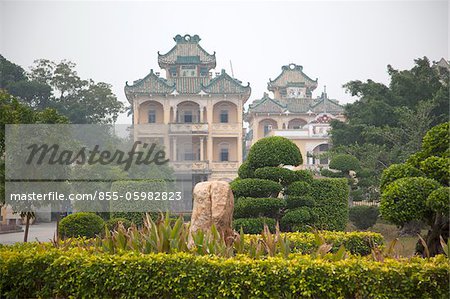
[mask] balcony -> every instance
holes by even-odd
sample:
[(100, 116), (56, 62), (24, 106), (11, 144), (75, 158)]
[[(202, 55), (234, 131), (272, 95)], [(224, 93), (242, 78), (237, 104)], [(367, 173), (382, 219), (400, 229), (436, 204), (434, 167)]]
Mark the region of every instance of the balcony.
[(235, 161), (213, 161), (211, 164), (211, 169), (215, 171), (237, 171), (237, 170), (239, 166), (239, 162)]
[(135, 124), (134, 127), (134, 131), (136, 136), (144, 137), (149, 136), (147, 137), (162, 136), (167, 135), (168, 127), (166, 124), (161, 124), (154, 123), (150, 124)]
[(209, 171), (209, 167), (208, 161), (172, 161), (170, 164), (175, 172), (191, 172), (202, 173), (206, 173)]
[(211, 126), (211, 132), (215, 135), (238, 135), (242, 130), (242, 124), (240, 123), (213, 123)]
[(169, 126), (169, 132), (172, 134), (208, 134), (208, 124), (206, 123), (170, 123)]
[(329, 134), (326, 132), (321, 133), (317, 134), (312, 133), (307, 129), (282, 129), (284, 130), (279, 129), (275, 129), (270, 132), (270, 135), (275, 136), (280, 136), (288, 138), (300, 139), (305, 138), (328, 138)]

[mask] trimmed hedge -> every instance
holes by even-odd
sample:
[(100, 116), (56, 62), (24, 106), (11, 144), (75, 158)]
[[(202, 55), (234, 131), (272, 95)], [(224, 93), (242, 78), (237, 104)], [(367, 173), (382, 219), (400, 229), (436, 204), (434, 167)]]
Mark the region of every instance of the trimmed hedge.
[(94, 213), (82, 212), (71, 214), (63, 218), (59, 224), (59, 229), (58, 227), (59, 234), (62, 238), (81, 237), (86, 237), (91, 238), (96, 236), (104, 231), (105, 223), (103, 219), (99, 216)]
[(329, 166), (329, 168), (342, 171), (342, 172), (347, 173), (352, 170), (356, 171), (360, 169), (360, 163), (358, 159), (352, 155), (348, 154), (339, 154), (331, 158), (331, 160)]
[(349, 218), (356, 227), (361, 230), (365, 230), (373, 226), (376, 222), (378, 218), (379, 214), (378, 208), (377, 207), (365, 206), (355, 206), (350, 208), (349, 213)]
[(278, 218), (281, 212), (286, 206), (286, 202), (284, 199), (276, 198), (259, 198), (243, 197), (237, 199), (235, 203), (234, 210), (234, 218), (247, 218), (260, 217), (264, 216), (272, 218)]
[(262, 138), (252, 145), (247, 158), (249, 165), (252, 169), (256, 169), (269, 166), (273, 167), (277, 167), (281, 165), (286, 165), (299, 166), (303, 161), (299, 148), (290, 140), (286, 138), (278, 136), (272, 136), (270, 137)]
[(282, 189), (282, 187), (279, 183), (268, 180), (251, 178), (246, 179), (236, 179), (229, 184), (231, 188), (235, 197), (235, 198), (244, 197), (276, 197)]
[(285, 231), (308, 231), (308, 223), (312, 222), (311, 208), (307, 207), (301, 207), (296, 209), (288, 211), (281, 219), (280, 224), (281, 228)]
[(442, 213), (443, 214), (448, 217), (449, 217), (450, 211), (450, 188), (448, 187), (440, 187), (440, 188), (433, 191), (428, 197), (426, 203), (429, 208), (433, 211)]
[(306, 182), (302, 181), (298, 181), (291, 184), (290, 184), (286, 190), (286, 194), (288, 195), (297, 196), (305, 196), (310, 194), (311, 185)]
[(257, 178), (270, 180), (281, 183), (284, 187), (299, 179), (297, 173), (289, 169), (280, 167), (262, 167), (264, 168), (259, 168), (254, 171), (254, 176)]
[(255, 260), (242, 255), (231, 259), (211, 256), (198, 256), (186, 253), (168, 254), (150, 254), (146, 255), (130, 253), (112, 255), (95, 253), (73, 249), (66, 251), (52, 249), (48, 250), (41, 247), (33, 250), (21, 251), (4, 249), (0, 251), (0, 293), (7, 298), (106, 298), (357, 298), (448, 298), (448, 279), (450, 272), (450, 265), (448, 259), (441, 255), (431, 259), (414, 258), (407, 260), (386, 259), (383, 263), (369, 261), (365, 258), (355, 257), (336, 262), (314, 259), (308, 256), (294, 254), (288, 259), (273, 257)]
[(288, 196), (286, 199), (286, 208), (289, 209), (293, 209), (305, 206), (306, 207), (313, 207), (315, 204), (314, 198), (313, 198), (310, 196)]
[(243, 179), (248, 178), (252, 178), (254, 177), (254, 173), (253, 169), (250, 168), (248, 161), (246, 161), (242, 163), (238, 170), (238, 174), (239, 178)]
[(276, 223), (275, 219), (264, 217), (260, 217), (258, 218), (241, 218), (233, 220), (233, 227), (236, 231), (240, 231), (241, 226), (242, 228), (244, 233), (249, 234), (259, 234), (263, 231), (264, 227), (264, 224), (266, 224), (271, 232), (275, 232), (275, 229)]
[(314, 217), (314, 222), (313, 226), (319, 229), (332, 230), (344, 230), (348, 221), (348, 207), (349, 187), (346, 179), (342, 178), (327, 178), (325, 179), (316, 179), (311, 184), (311, 194), (315, 201), (315, 205), (312, 209), (312, 213)]
[(295, 179), (298, 181), (302, 181), (307, 183), (311, 183), (312, 182), (314, 178), (312, 172), (309, 170), (297, 170), (293, 171), (295, 172), (297, 178)]

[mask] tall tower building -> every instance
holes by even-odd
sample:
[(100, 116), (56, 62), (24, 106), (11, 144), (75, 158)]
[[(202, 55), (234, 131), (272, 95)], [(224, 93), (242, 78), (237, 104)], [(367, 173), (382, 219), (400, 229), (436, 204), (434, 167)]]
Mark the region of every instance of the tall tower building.
[(200, 37), (196, 35), (174, 36), (175, 46), (165, 54), (158, 53), (158, 65), (164, 71), (165, 76), (152, 70), (142, 79), (136, 80), (132, 85), (126, 84), (125, 89), (126, 96), (132, 107), (135, 140), (146, 141), (156, 140), (164, 145), (174, 171), (179, 173), (188, 172), (195, 172), (195, 181), (212, 180), (231, 180), (237, 176), (237, 170), (243, 159), (243, 106), (250, 96), (251, 90), (249, 84), (245, 86), (238, 80), (229, 75), (223, 70), (214, 73), (213, 70), (216, 66), (216, 53), (210, 54), (199, 45)]

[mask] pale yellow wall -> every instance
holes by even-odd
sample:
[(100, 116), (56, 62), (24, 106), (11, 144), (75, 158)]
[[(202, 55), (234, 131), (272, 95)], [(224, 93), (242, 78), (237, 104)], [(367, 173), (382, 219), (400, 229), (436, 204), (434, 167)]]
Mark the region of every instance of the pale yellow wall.
[(303, 162), (302, 164), (306, 164), (307, 160), (307, 154), (306, 145), (308, 141), (306, 140), (297, 140), (293, 139), (295, 140), (291, 140), (296, 144), (300, 151), (302, 156)]
[(264, 134), (264, 125), (267, 124), (271, 124), (273, 130), (278, 129), (278, 124), (275, 118), (267, 118), (262, 120), (261, 119), (258, 123), (258, 127), (257, 130), (259, 139), (265, 137)]

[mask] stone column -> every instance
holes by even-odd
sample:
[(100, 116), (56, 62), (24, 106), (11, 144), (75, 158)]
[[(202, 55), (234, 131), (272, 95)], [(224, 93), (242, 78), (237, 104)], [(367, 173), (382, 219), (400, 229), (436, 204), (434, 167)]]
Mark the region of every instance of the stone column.
[(176, 137), (173, 137), (173, 161), (177, 161), (177, 150)]
[(173, 109), (174, 113), (173, 118), (173, 123), (177, 123), (177, 109), (178, 111), (177, 106), (174, 106)]
[(200, 161), (204, 161), (204, 137), (200, 137)]
[(206, 122), (204, 120), (204, 107), (202, 106), (200, 106), (200, 110), (199, 113), (200, 111), (199, 119), (199, 123), (202, 123)]

